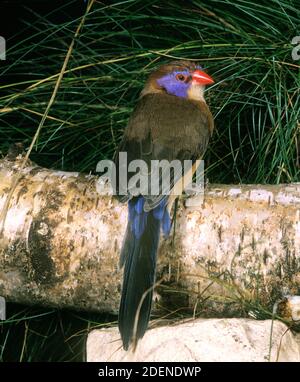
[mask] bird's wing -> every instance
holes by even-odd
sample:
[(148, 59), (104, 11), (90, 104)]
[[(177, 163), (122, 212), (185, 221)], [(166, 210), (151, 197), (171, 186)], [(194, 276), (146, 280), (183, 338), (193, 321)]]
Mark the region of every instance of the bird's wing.
[[(146, 200), (145, 209), (149, 210), (155, 208), (183, 176), (183, 164), (184, 160), (194, 161), (202, 157), (206, 149), (213, 127), (213, 119), (209, 110), (204, 102), (196, 102), (169, 95), (156, 93), (146, 95), (140, 99), (130, 119), (123, 138), (115, 157), (115, 161), (117, 169), (117, 180), (120, 173), (127, 173), (128, 182), (133, 179), (134, 173), (129, 172), (125, 163), (119, 161), (119, 152), (127, 152), (127, 163), (140, 158), (146, 163), (149, 170), (151, 169), (151, 161), (155, 160), (159, 161), (166, 160), (170, 162), (177, 160), (181, 163), (180, 168), (171, 169), (170, 187), (163, 180), (168, 174), (169, 169), (165, 167), (158, 177), (151, 177), (151, 172), (145, 172), (140, 175), (148, 186), (144, 196)], [(126, 201), (135, 195), (133, 188), (129, 188), (125, 195), (117, 197), (122, 201)], [(152, 189), (159, 189), (158, 195), (151, 194)], [(185, 171), (189, 169), (186, 166)]]

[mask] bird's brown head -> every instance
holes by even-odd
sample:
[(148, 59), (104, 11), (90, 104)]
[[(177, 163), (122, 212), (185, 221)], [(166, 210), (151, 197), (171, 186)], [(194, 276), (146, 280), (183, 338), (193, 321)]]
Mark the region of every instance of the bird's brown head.
[(191, 61), (174, 61), (161, 66), (150, 75), (142, 92), (142, 96), (149, 93), (166, 93), (175, 96), (195, 100), (203, 100), (203, 94), (206, 85), (214, 84), (214, 80), (206, 73), (205, 73), (200, 65)]

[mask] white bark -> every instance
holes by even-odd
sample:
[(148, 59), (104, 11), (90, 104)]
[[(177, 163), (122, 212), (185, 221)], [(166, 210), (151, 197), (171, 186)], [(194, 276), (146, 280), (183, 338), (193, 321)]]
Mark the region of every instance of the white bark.
[[(159, 254), (157, 280), (165, 280), (156, 290), (160, 296), (160, 305), (171, 307), (187, 307), (204, 310), (208, 316), (223, 312), (227, 314), (240, 313), (241, 304), (254, 300), (270, 306), (285, 294), (299, 294), (300, 280), (300, 224), (299, 220), (300, 200), (300, 183), (276, 186), (244, 185), (239, 186), (209, 185), (205, 190), (204, 204), (199, 207), (185, 207), (182, 201), (178, 212), (174, 246), (169, 239), (162, 239)], [(61, 307), (114, 312), (118, 310), (121, 273), (118, 267), (118, 258), (127, 219), (127, 207), (109, 196), (100, 196), (96, 190), (97, 177), (75, 173), (50, 170), (29, 163), (22, 171), (22, 176), (10, 202), (0, 239), (0, 294), (10, 300), (31, 304), (36, 303)], [(21, 158), (11, 161), (8, 157), (0, 161), (0, 212), (3, 207), (11, 186), (13, 177), (19, 171)], [(187, 205), (194, 205), (195, 199), (187, 199)]]
[(94, 362), (269, 362), (300, 362), (300, 335), (294, 336), (286, 325), (279, 321), (274, 321), (272, 326), (272, 320), (233, 319), (207, 319), (187, 320), (179, 324), (158, 327), (147, 331), (143, 339), (139, 341), (135, 352), (123, 350), (119, 333), (117, 328), (107, 328), (90, 332), (87, 341), (87, 362)]

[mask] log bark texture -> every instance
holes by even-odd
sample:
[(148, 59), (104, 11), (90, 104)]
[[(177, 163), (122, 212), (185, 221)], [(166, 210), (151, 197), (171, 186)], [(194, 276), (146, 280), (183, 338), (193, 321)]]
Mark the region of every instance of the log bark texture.
[[(159, 254), (157, 280), (164, 279), (158, 288), (159, 305), (205, 309), (207, 315), (232, 314), (241, 308), (240, 302), (255, 301), (269, 305), (284, 295), (300, 293), (300, 184), (283, 185), (207, 185), (203, 205), (195, 207), (192, 198), (182, 201), (177, 214), (175, 239), (162, 239)], [(119, 301), (122, 272), (118, 266), (118, 259), (127, 220), (127, 206), (119, 204), (113, 197), (99, 195), (96, 190), (97, 177), (93, 176), (45, 169), (29, 162), (22, 171), (21, 177), (10, 201), (0, 238), (0, 294), (11, 301), (33, 304), (109, 312), (117, 312)], [(19, 171), (22, 157), (13, 158), (7, 157), (0, 161), (0, 212), (3, 207), (15, 175)]]

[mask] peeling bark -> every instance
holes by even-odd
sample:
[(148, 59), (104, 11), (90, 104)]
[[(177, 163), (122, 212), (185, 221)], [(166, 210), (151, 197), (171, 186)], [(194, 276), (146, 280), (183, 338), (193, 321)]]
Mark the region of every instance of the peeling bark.
[[(268, 185), (210, 185), (206, 187), (203, 206), (193, 207), (194, 197), (181, 202), (177, 216), (175, 240), (162, 238), (160, 245), (157, 280), (164, 279), (163, 283), (157, 288), (162, 306), (197, 307), (206, 310), (206, 315), (232, 314), (238, 305), (233, 303), (239, 299), (254, 300), (266, 305), (272, 304), (284, 295), (300, 294), (300, 224), (299, 220), (300, 200), (300, 184)], [(127, 207), (109, 196), (101, 196), (96, 190), (97, 176), (51, 170), (39, 167), (30, 161), (23, 170), (21, 178), (10, 202), (0, 239), (0, 294), (11, 301), (51, 306), (110, 312), (116, 312), (118, 308), (122, 273), (118, 267), (118, 258), (127, 220)], [(22, 157), (13, 158), (9, 156), (0, 161), (0, 212), (3, 207), (12, 183), (13, 177), (19, 170)]]

